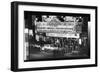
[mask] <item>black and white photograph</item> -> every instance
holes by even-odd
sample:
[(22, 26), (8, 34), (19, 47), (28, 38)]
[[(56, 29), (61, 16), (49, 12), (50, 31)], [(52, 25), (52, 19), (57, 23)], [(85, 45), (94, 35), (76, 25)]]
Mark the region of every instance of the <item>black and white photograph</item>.
[(40, 70), (56, 69), (71, 68), (90, 67), (98, 66), (97, 65), (97, 7), (95, 6), (76, 5), (62, 4), (56, 4), (42, 3), (22, 2), (12, 2), (11, 5), (11, 70), (14, 71), (21, 71)]
[(88, 14), (84, 14), (66, 13), (58, 13), (42, 12), (38, 12), (24, 11), (24, 23), (25, 21), (24, 32), (25, 39), (24, 43), (25, 47), (24, 46), (26, 52), (24, 53), (26, 57), (25, 57), (24, 61), (44, 60), (67, 59), (75, 59), (90, 58), (90, 40), (88, 28), (88, 24), (90, 21), (90, 15)]

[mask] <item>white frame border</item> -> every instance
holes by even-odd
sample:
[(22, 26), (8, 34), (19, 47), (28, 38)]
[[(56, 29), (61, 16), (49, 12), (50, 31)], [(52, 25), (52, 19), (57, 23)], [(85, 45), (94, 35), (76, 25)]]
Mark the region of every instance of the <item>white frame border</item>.
[[(18, 39), (19, 37), (18, 42), (19, 40), (18, 45), (19, 45), (18, 48), (18, 68), (34, 68), (45, 67), (60, 66), (67, 66), (82, 65), (95, 64), (95, 16), (96, 18), (95, 13), (95, 9), (91, 9), (79, 8), (71, 8), (67, 7), (69, 8), (65, 7), (67, 8), (58, 7), (54, 7), (40, 6), (31, 5), (33, 6), (28, 5), (30, 6), (26, 5), (19, 5), (18, 8), (18, 27), (19, 25), (18, 29), (19, 33), (18, 32), (18, 36), (19, 34)], [(90, 59), (85, 59), (69, 60), (65, 60), (49, 61), (43, 61), (39, 62), (41, 61), (29, 62), (24, 62), (23, 57), (24, 56), (23, 51), (25, 49), (21, 49), (23, 48), (23, 42), (24, 44), (23, 40), (24, 34), (23, 35), (24, 19), (24, 11), (42, 11), (46, 12), (44, 11), (51, 12), (55, 12), (68, 13), (66, 12), (70, 13), (74, 12), (75, 13), (79, 13), (90, 14), (91, 18), (90, 20), (91, 20), (89, 27), (90, 27), (90, 38), (91, 36), (90, 41), (91, 41), (90, 44), (91, 50), (90, 55)]]

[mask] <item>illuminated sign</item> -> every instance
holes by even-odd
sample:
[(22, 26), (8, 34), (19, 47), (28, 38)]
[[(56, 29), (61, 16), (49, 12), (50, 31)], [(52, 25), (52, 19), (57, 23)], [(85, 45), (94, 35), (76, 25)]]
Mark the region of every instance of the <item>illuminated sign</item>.
[(55, 19), (54, 19), (49, 22), (36, 22), (36, 25), (37, 31), (42, 32), (47, 32), (60, 33), (75, 33), (75, 24), (76, 26), (77, 22), (60, 22), (59, 20)]
[(78, 33), (76, 34), (71, 34), (59, 33), (46, 33), (46, 36), (56, 37), (60, 37), (73, 38), (79, 38), (79, 34)]

